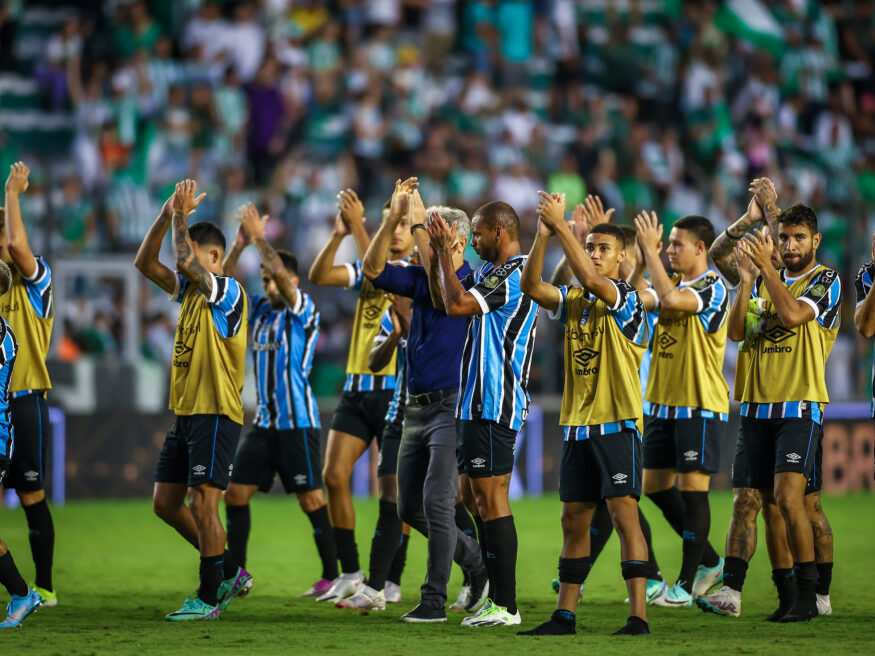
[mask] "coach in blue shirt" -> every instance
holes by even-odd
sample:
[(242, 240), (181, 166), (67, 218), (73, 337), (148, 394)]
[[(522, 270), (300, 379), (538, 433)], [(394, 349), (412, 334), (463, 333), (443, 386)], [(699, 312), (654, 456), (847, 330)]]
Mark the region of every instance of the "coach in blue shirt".
[[(421, 589), (421, 603), (401, 618), (409, 622), (446, 622), (447, 585), (453, 559), (465, 570), (471, 581), (470, 608), (479, 603), (486, 592), (488, 579), (477, 542), (456, 527), (454, 507), (458, 484), (456, 461), (456, 432), (454, 412), (459, 386), (459, 373), (467, 319), (450, 317), (436, 308), (425, 267), (430, 266), (427, 232), (424, 228), (424, 216), (411, 216), (411, 228), (416, 240), (423, 266), (400, 267), (386, 263), (389, 247), (398, 222), (407, 213), (411, 189), (398, 184), (392, 200), (393, 207), (372, 241), (363, 261), (363, 272), (377, 288), (412, 299), (412, 314), (406, 349), (408, 400), (398, 460), (398, 505), (400, 518), (428, 537), (427, 578)], [(470, 223), (464, 211), (446, 207), (430, 208), (451, 224), (456, 223), (456, 239), (452, 248), (454, 269), (458, 278), (465, 278), (472, 270), (464, 260), (463, 255), (470, 231)]]

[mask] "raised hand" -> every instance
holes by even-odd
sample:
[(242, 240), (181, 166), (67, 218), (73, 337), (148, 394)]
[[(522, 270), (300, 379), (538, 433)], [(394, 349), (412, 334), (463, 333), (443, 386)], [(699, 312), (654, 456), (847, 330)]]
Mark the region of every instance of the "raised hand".
[(338, 216), (346, 225), (347, 230), (342, 233), (337, 231), (337, 226), (334, 230), (340, 234), (349, 234), (349, 228), (356, 222), (364, 222), (364, 208), (363, 204), (353, 189), (349, 188), (339, 192), (337, 197), (338, 201), (337, 206), (340, 210)]
[(456, 240), (456, 222), (451, 228), (439, 213), (433, 212), (430, 216), (427, 225), (427, 229), (429, 236), (431, 246), (437, 251), (451, 249)]
[(410, 225), (424, 224), (426, 221), (426, 208), (419, 192), (418, 189), (414, 189), (410, 195), (409, 208), (409, 221)]
[(407, 214), (410, 204), (410, 195), (418, 185), (417, 179), (412, 177), (402, 181), (400, 179), (396, 180), (395, 187), (390, 202), (389, 212), (387, 218), (388, 220), (399, 221)]
[(565, 220), (565, 194), (550, 194), (540, 189), (538, 193), (541, 198), (538, 205), (537, 213), (541, 221), (554, 232)]
[(749, 186), (749, 192), (753, 194), (759, 204), (760, 208), (764, 209), (769, 206), (777, 203), (777, 193), (774, 183), (769, 179), (764, 177), (762, 178), (754, 179)]
[(252, 236), (248, 233), (241, 222), (238, 226), (235, 238), (235, 243), (238, 247), (243, 248), (251, 244), (253, 240)]
[(756, 228), (753, 233), (747, 234), (743, 239), (739, 241), (738, 247), (748, 256), (755, 266), (761, 270), (767, 267), (771, 266), (771, 261), (774, 245), (774, 243), (769, 233)]
[(241, 229), (247, 235), (251, 241), (264, 238), (264, 231), (268, 219), (268, 215), (261, 216), (253, 203), (248, 203), (237, 209), (237, 218), (240, 223), (240, 227), (238, 231), (238, 237)]
[(616, 210), (612, 207), (605, 212), (602, 201), (598, 195), (588, 194), (583, 204), (583, 213), (586, 219), (589, 230), (597, 225), (609, 222), (612, 215)]
[(756, 197), (757, 196), (753, 196), (750, 201), (746, 211), (749, 218), (756, 223), (762, 223), (765, 219), (763, 209)]
[(206, 191), (197, 196), (197, 182), (190, 179), (186, 179), (176, 184), (174, 195), (172, 196), (174, 213), (179, 213), (186, 217), (192, 214), (206, 196)]
[(19, 161), (11, 165), (10, 172), (5, 185), (5, 192), (10, 193), (19, 194), (23, 193), (27, 190), (29, 183), (28, 178), (30, 171), (28, 167), (23, 162)]
[(635, 219), (635, 223), (637, 231), (636, 243), (643, 253), (649, 251), (659, 252), (663, 235), (663, 227), (659, 222), (658, 218), (655, 212), (651, 212), (641, 211)]
[(740, 246), (736, 246), (733, 250), (741, 284), (752, 284), (760, 274), (760, 270), (756, 266), (751, 259)]

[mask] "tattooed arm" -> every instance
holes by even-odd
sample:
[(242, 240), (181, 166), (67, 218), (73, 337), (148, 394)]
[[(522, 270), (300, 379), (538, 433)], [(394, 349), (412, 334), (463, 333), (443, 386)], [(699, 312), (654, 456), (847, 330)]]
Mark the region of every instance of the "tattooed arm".
[(192, 284), (209, 298), (212, 294), (213, 276), (198, 260), (191, 240), (188, 233), (188, 217), (205, 197), (205, 193), (195, 196), (197, 189), (197, 182), (188, 179), (177, 184), (173, 198), (173, 240), (177, 270)]
[(751, 229), (763, 220), (764, 216), (756, 198), (752, 198), (745, 213), (740, 218), (717, 237), (709, 250), (709, 254), (718, 270), (730, 284), (734, 286), (739, 284), (739, 275), (737, 263), (734, 254), (734, 249), (741, 238)]
[(259, 253), (263, 267), (274, 280), (280, 292), (290, 307), (294, 308), (299, 301), (299, 292), (291, 274), (285, 267), (279, 255), (273, 247), (269, 244), (264, 235), (264, 231), (268, 216), (261, 216), (253, 204), (249, 203), (238, 209), (238, 219), (244, 232), (251, 236), (252, 241)]
[(760, 178), (754, 180), (751, 184), (749, 190), (754, 196), (760, 209), (764, 216), (765, 223), (768, 227), (772, 240), (776, 244), (780, 243), (778, 227), (778, 216), (780, 213), (780, 209), (777, 204), (777, 195), (775, 187), (771, 180), (767, 178)]
[(162, 242), (172, 222), (173, 214), (173, 197), (171, 196), (165, 203), (161, 211), (143, 241), (137, 253), (134, 264), (137, 269), (145, 276), (152, 281), (168, 294), (172, 294), (176, 285), (176, 277), (173, 271), (159, 261), (159, 255)]

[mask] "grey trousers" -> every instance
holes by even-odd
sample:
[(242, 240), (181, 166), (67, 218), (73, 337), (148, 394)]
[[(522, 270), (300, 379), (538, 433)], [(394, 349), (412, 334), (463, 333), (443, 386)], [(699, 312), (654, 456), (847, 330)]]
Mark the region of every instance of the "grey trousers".
[(407, 406), (398, 460), (397, 482), (398, 486), (398, 508), (400, 518), (428, 538), (427, 577), (421, 588), (421, 603), (437, 608), (443, 608), (447, 600), (447, 588), (453, 560), (459, 564), (463, 571), (477, 573), (484, 568), (478, 543), (455, 526), (455, 499), (458, 488), (458, 474), (456, 456), (456, 421), (454, 415), (456, 395), (420, 408)]

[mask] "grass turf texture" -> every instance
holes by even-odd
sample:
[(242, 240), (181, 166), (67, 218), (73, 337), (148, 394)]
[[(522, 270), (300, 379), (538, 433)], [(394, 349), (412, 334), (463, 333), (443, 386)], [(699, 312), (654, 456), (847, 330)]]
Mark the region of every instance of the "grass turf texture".
[[(629, 654), (630, 650), (646, 650), (646, 654), (784, 654), (793, 649), (841, 654), (871, 653), (875, 632), (871, 591), (875, 585), (871, 547), (875, 539), (872, 495), (826, 497), (823, 504), (836, 534), (836, 564), (831, 593), (835, 615), (804, 624), (776, 625), (761, 620), (777, 606), (760, 522), (759, 547), (749, 570), (740, 619), (707, 615), (697, 609), (648, 608), (651, 636), (636, 638), (609, 636), (626, 622), (625, 591), (620, 575), (618, 541), (613, 536), (589, 578), (579, 611), (577, 636), (532, 638), (515, 635), (519, 627), (474, 629), (458, 626), (463, 614), (450, 611), (447, 624), (407, 625), (397, 619), (418, 602), (418, 587), (425, 575), (425, 539), (414, 533), (402, 584), (404, 600), (383, 612), (359, 613), (296, 597), (320, 575), (309, 523), (292, 497), (262, 496), (254, 498), (249, 558), (256, 585), (248, 598), (234, 600), (219, 622), (173, 624), (163, 621), (197, 586), (198, 559), (194, 550), (152, 514), (148, 500), (74, 502), (54, 510), (57, 539), (55, 581), (61, 605), (33, 614), (19, 630), (0, 630), (0, 654), (99, 654), (142, 653), (181, 654), (229, 652), (244, 653), (344, 653), (354, 650), (388, 655), (414, 653), (514, 653), (537, 649), (539, 654), (566, 653), (570, 650), (591, 649), (600, 654)], [(519, 537), (518, 595), (524, 630), (549, 618), (557, 598), (549, 586), (555, 575), (561, 539), (558, 498), (550, 496), (513, 502)], [(654, 545), (666, 578), (673, 582), (680, 566), (681, 542), (647, 499), (642, 503), (653, 527)], [(33, 571), (22, 511), (0, 510), (0, 529), (25, 577), (32, 581)], [(365, 567), (377, 511), (377, 501), (356, 502), (359, 547)], [(732, 498), (723, 492), (712, 494), (712, 542), (721, 554)], [(461, 575), (455, 567), (449, 590), (451, 601), (459, 590)]]

